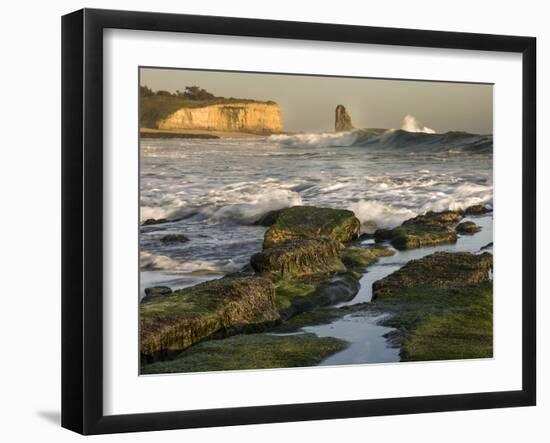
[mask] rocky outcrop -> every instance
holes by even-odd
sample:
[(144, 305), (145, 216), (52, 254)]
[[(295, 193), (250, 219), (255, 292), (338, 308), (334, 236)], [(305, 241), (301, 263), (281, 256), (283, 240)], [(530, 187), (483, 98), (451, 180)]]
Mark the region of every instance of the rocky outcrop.
[(492, 268), (492, 255), (488, 253), (479, 254), (438, 252), (420, 259), (411, 261), (397, 271), (373, 284), (373, 301), (369, 306), (377, 312), (381, 312), (387, 315), (381, 324), (396, 329), (386, 336), (393, 346), (400, 348), (401, 361), (421, 361), (475, 358), (490, 358), (493, 354), (493, 328), (492, 283), (489, 272)]
[(469, 207), (465, 209), (464, 214), (467, 215), (482, 215), (492, 211), (489, 209), (484, 205), (478, 204), (480, 205), (474, 205)]
[(456, 227), (455, 229), (457, 233), (462, 234), (471, 235), (481, 231), (481, 227), (471, 221), (464, 221), (466, 222), (459, 223)]
[(165, 295), (170, 294), (172, 293), (172, 289), (170, 287), (166, 286), (157, 286), (153, 287), (149, 287), (144, 289), (145, 297), (141, 300), (142, 304), (145, 301), (149, 301), (154, 297), (162, 296)]
[(354, 246), (348, 246), (342, 253), (342, 260), (344, 264), (348, 269), (361, 271), (368, 266), (377, 261), (379, 257), (390, 256), (395, 254), (395, 250), (391, 248), (378, 247), (366, 248)]
[(373, 285), (373, 300), (381, 296), (387, 296), (406, 288), (417, 287), (450, 287), (454, 288), (475, 285), (488, 281), (493, 264), (493, 255), (486, 252), (481, 254), (437, 252), (420, 259), (411, 261), (397, 271), (382, 279), (377, 281)]
[(242, 132), (264, 134), (277, 133), (283, 131), (282, 117), (280, 107), (275, 103), (233, 103), (229, 104), (218, 104), (194, 108), (182, 108), (158, 122), (158, 130), (191, 129)]
[(458, 237), (456, 231), (452, 228), (464, 217), (459, 211), (443, 211), (441, 212), (428, 212), (403, 222), (401, 226), (388, 230), (383, 229), (375, 231), (375, 238), (377, 242), (382, 241), (389, 240), (394, 247), (398, 249), (409, 249), (444, 244), (455, 243)]
[(189, 238), (182, 234), (167, 234), (160, 238), (160, 241), (164, 243), (179, 243), (188, 242)]
[(257, 334), (243, 334), (217, 340), (211, 340), (200, 343), (179, 355), (176, 359), (164, 362), (156, 362), (142, 367), (142, 374), (157, 374), (191, 372), (285, 368), (290, 367), (315, 366), (329, 356), (346, 348), (348, 343), (332, 337), (319, 337), (311, 333), (302, 333), (293, 335)]
[(274, 246), (254, 255), (251, 259), (251, 264), (253, 268), (257, 273), (266, 274), (283, 278), (290, 278), (324, 272), (331, 272), (346, 271), (345, 267), (340, 259), (340, 247), (339, 243), (323, 238), (313, 238), (309, 239), (293, 239), (278, 243)]
[(273, 284), (268, 279), (254, 277), (244, 277), (224, 278), (210, 281), (164, 295), (155, 296), (144, 300), (140, 306), (140, 350), (143, 361), (152, 361), (158, 358), (164, 358), (172, 351), (181, 351), (200, 341), (217, 333), (228, 333), (273, 322), (279, 320), (279, 315), (275, 308)]
[(297, 206), (278, 211), (271, 221), (275, 221), (265, 233), (263, 246), (264, 250), (272, 247), (279, 243), (289, 240), (295, 239), (314, 238), (323, 238), (339, 242), (348, 242), (356, 238), (360, 229), (360, 222), (352, 211), (328, 208), (311, 207), (301, 206)]
[(354, 129), (351, 118), (347, 112), (345, 107), (342, 105), (337, 105), (335, 112), (335, 131), (337, 132), (350, 131)]

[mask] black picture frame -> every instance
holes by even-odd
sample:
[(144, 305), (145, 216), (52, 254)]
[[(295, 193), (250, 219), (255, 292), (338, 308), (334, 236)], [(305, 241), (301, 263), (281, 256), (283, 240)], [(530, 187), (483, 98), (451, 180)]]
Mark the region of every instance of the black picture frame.
[[(64, 16), (62, 20), (62, 426), (82, 434), (97, 434), (342, 418), (525, 406), (536, 405), (536, 38), (526, 37), (294, 22), (156, 13), (83, 9)], [(298, 404), (290, 404), (123, 415), (103, 415), (103, 320), (102, 277), (103, 257), (103, 146), (103, 31), (109, 28), (321, 41), (510, 52), (522, 54), (523, 77), (522, 118), (523, 197), (522, 270), (522, 389), (514, 391), (476, 393)]]

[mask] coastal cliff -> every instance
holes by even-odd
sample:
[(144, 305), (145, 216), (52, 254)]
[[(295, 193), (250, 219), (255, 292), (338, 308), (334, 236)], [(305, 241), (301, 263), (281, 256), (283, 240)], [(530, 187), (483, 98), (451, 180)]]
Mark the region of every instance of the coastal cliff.
[(263, 134), (276, 133), (283, 131), (281, 111), (279, 105), (272, 103), (255, 103), (248, 103), (216, 104), (202, 107), (188, 108), (181, 108), (158, 122), (158, 129), (165, 130), (189, 129), (246, 132)]

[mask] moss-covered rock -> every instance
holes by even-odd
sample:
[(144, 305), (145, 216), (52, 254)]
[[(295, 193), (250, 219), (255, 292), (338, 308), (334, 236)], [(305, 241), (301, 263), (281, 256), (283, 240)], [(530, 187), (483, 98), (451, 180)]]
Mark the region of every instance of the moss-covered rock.
[(263, 248), (267, 249), (272, 247), (279, 243), (293, 239), (314, 238), (323, 238), (339, 242), (347, 242), (352, 240), (357, 237), (360, 229), (360, 221), (357, 219), (352, 211), (337, 209), (300, 206), (296, 206), (279, 211), (275, 218), (276, 222), (266, 231), (264, 238)]
[(484, 205), (478, 204), (480, 205), (474, 205), (469, 207), (465, 209), (464, 214), (467, 215), (482, 215), (492, 211)]
[(329, 274), (319, 274), (296, 279), (285, 280), (285, 279), (275, 282), (275, 300), (276, 306), (282, 320), (287, 320), (295, 316), (319, 307), (324, 307), (348, 301), (354, 298), (359, 290), (360, 285), (356, 275), (351, 272), (337, 274), (333, 276)]
[(455, 243), (458, 239), (456, 232), (453, 228), (464, 216), (458, 211), (431, 212), (415, 217), (406, 221), (400, 226), (393, 229), (380, 229), (375, 232), (375, 237), (376, 241), (390, 241), (393, 246), (398, 249), (408, 249), (445, 244)]
[(467, 253), (436, 253), (421, 259), (412, 261), (396, 272), (373, 284), (373, 302), (367, 308), (387, 315), (382, 323), (386, 326), (396, 328), (388, 338), (393, 345), (401, 348), (400, 355), (402, 361), (441, 360), (468, 358), (487, 358), (492, 356), (492, 282), (489, 277), (489, 271), (492, 266), (492, 255), (487, 252), (479, 255)]
[(283, 211), (287, 208), (282, 208), (284, 209), (274, 210), (270, 211), (264, 214), (258, 219), (254, 222), (254, 225), (258, 225), (268, 227), (274, 225), (277, 221), (282, 211)]
[(145, 296), (142, 300), (141, 302), (147, 301), (151, 301), (153, 299), (152, 298), (170, 294), (172, 293), (172, 289), (170, 287), (166, 286), (156, 286), (154, 287), (149, 287), (144, 289)]
[(282, 242), (276, 243), (273, 247), (265, 249), (261, 252), (254, 255), (251, 259), (251, 264), (253, 268), (257, 273), (286, 278), (318, 273), (345, 271), (345, 267), (340, 259), (340, 244), (328, 239), (320, 238), (311, 238), (307, 239), (293, 239)]
[(420, 259), (411, 261), (401, 268), (383, 279), (376, 281), (373, 285), (373, 299), (392, 295), (400, 290), (407, 288), (424, 286), (431, 287), (461, 287), (475, 285), (490, 280), (489, 272), (493, 265), (493, 256), (489, 253), (475, 254), (463, 252), (455, 253), (437, 252)]
[[(492, 287), (491, 283), (485, 283), (473, 288), (465, 288), (452, 290), (453, 305), (423, 319), (413, 328), (409, 332), (404, 334), (401, 355), (402, 361), (424, 361), (481, 358), (490, 358), (493, 354), (493, 308)], [(443, 293), (439, 292), (440, 298)], [(452, 291), (448, 289), (444, 291)]]
[(353, 269), (362, 270), (377, 261), (379, 257), (395, 255), (395, 250), (383, 247), (374, 247), (368, 248), (353, 246), (349, 246), (342, 251), (342, 261), (348, 269)]
[(313, 334), (301, 334), (285, 336), (262, 334), (235, 335), (224, 339), (203, 342), (183, 352), (174, 359), (142, 366), (141, 374), (152, 374), (236, 370), (314, 366), (329, 356), (344, 349), (348, 344), (344, 341), (330, 337), (318, 337)]
[(445, 210), (438, 212), (430, 211), (426, 213), (407, 220), (401, 225), (405, 226), (428, 225), (451, 226), (455, 225), (462, 220), (463, 216), (459, 211)]
[(471, 221), (464, 221), (466, 222), (459, 223), (456, 227), (455, 229), (457, 233), (462, 234), (467, 234), (471, 235), (481, 231), (481, 227), (479, 226), (475, 223)]
[(244, 328), (268, 324), (279, 320), (279, 315), (275, 307), (274, 288), (271, 281), (258, 277), (234, 277), (213, 280), (144, 301), (140, 306), (140, 349), (143, 359), (151, 361), (157, 358), (163, 358), (169, 353), (183, 350), (196, 343), (215, 334), (226, 334), (238, 331)]

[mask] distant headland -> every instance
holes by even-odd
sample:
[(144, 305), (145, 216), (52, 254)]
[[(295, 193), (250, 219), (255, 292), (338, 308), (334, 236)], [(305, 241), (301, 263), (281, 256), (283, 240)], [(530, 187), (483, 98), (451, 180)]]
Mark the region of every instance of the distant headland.
[(186, 87), (184, 91), (177, 91), (173, 93), (166, 91), (153, 91), (145, 85), (140, 87), (140, 132), (143, 137), (178, 137), (201, 138), (217, 138), (221, 136), (266, 135), (283, 133), (282, 113), (279, 105), (272, 101), (259, 101), (249, 99), (218, 97), (197, 86)]

